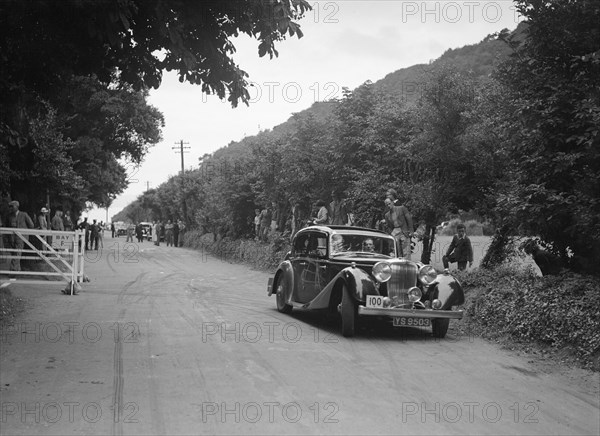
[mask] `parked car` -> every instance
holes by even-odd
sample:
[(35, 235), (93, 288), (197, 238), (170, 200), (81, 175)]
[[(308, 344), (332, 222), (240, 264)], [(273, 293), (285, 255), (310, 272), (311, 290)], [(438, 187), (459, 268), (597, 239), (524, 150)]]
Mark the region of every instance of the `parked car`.
[(128, 224), (124, 223), (126, 222), (118, 221), (120, 222), (114, 222), (116, 234), (117, 237), (124, 236), (127, 234), (127, 230)]
[(386, 319), (395, 327), (431, 327), (433, 336), (443, 338), (447, 334), (450, 319), (460, 319), (463, 315), (463, 310), (453, 310), (453, 306), (464, 304), (464, 295), (461, 285), (447, 270), (439, 274), (432, 266), (397, 257), (398, 250), (394, 238), (383, 232), (365, 228), (342, 226), (312, 226), (300, 230), (294, 237), (291, 250), (278, 267), (274, 277), (269, 280), (267, 291), (269, 296), (275, 293), (277, 309), (283, 313), (290, 313), (293, 309), (304, 310), (320, 310), (340, 313), (342, 335), (353, 336), (357, 331), (358, 325), (374, 317)]
[(143, 239), (150, 241), (152, 240), (152, 223), (148, 222), (139, 222), (142, 227), (142, 231)]

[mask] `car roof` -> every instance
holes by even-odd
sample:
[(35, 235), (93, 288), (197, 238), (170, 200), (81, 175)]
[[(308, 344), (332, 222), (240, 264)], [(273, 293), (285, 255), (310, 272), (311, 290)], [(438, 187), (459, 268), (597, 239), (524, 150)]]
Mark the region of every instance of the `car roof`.
[(370, 234), (374, 236), (385, 237), (385, 236), (390, 237), (392, 236), (387, 233), (379, 230), (363, 227), (354, 226), (334, 225), (318, 225), (314, 226), (310, 226), (302, 229), (295, 235), (306, 232), (315, 230), (324, 232), (330, 234), (337, 233), (341, 231), (341, 233), (349, 233)]

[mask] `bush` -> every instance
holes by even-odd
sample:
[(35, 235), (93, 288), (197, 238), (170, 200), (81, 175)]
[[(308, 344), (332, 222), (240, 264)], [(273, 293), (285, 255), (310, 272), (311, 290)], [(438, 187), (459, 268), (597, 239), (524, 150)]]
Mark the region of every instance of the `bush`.
[(267, 243), (256, 241), (253, 239), (233, 239), (226, 237), (215, 241), (211, 233), (203, 234), (199, 231), (188, 231), (184, 236), (184, 245), (196, 249), (207, 252), (220, 259), (246, 263), (256, 268), (270, 270), (276, 268), (278, 264), (282, 261), (286, 253), (290, 250), (289, 237), (276, 234), (270, 236)]
[(582, 361), (585, 366), (598, 368), (598, 359), (600, 352), (600, 279), (594, 277), (570, 273), (559, 276), (538, 277), (532, 269), (512, 266), (504, 266), (491, 270), (481, 269), (460, 273), (459, 277), (467, 294), (467, 302), (465, 306), (467, 316), (466, 321), (487, 337), (496, 337), (506, 335), (515, 340), (544, 344), (556, 349), (571, 347), (576, 357)]

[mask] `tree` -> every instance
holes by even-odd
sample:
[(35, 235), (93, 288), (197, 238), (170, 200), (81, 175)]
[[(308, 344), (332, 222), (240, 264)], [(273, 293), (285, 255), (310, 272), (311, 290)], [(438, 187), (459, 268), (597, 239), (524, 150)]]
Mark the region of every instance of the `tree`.
[(475, 177), (478, 159), (484, 157), (485, 151), (480, 149), (478, 143), (471, 147), (465, 139), (465, 135), (472, 122), (468, 114), (473, 110), (477, 88), (475, 80), (447, 65), (441, 65), (428, 71), (422, 83), (423, 91), (416, 108), (414, 120), (414, 133), (410, 140), (405, 159), (400, 190), (409, 200), (410, 209), (415, 219), (425, 224), (426, 228), (423, 240), (422, 262), (429, 263), (437, 224), (449, 211), (468, 210), (474, 207), (481, 196), (481, 184), (485, 182)]
[[(155, 108), (146, 104), (147, 93), (135, 91), (129, 86), (107, 88), (94, 77), (72, 77), (64, 89), (59, 90), (53, 98), (54, 106), (43, 100), (32, 100), (28, 106), (28, 141), (16, 141), (21, 146), (9, 148), (7, 163), (12, 170), (12, 193), (16, 198), (25, 199), (23, 207), (33, 208), (45, 203), (48, 194), (52, 205), (61, 204), (77, 217), (88, 201), (104, 208), (108, 200), (123, 192), (128, 183), (126, 167), (121, 163), (125, 160), (139, 164), (149, 147), (161, 140), (161, 128), (164, 124), (162, 114)], [(41, 184), (45, 190), (38, 189)]]
[(0, 4), (0, 64), (3, 73), (2, 86), (4, 92), (17, 84), (41, 92), (55, 88), (72, 75), (96, 75), (102, 83), (118, 82), (131, 84), (136, 90), (160, 85), (163, 71), (177, 70), (180, 80), (201, 85), (204, 92), (217, 94), (221, 99), (227, 96), (232, 105), (249, 100), (247, 74), (236, 65), (232, 58), (236, 48), (230, 38), (245, 34), (259, 41), (258, 50), (260, 56), (278, 54), (274, 44), (288, 36), (303, 36), (297, 21), (311, 6), (304, 0), (273, 1), (269, 0), (228, 1), (218, 0), (202, 1), (182, 0), (165, 2), (161, 0), (105, 0), (101, 1), (65, 0), (58, 2), (47, 0), (24, 2), (20, 0), (3, 0)]
[(575, 268), (598, 272), (596, 266), (600, 260), (600, 137), (600, 51), (597, 46), (600, 35), (600, 3), (589, 1), (564, 1), (518, 0), (517, 9), (527, 20), (524, 40), (520, 41), (505, 34), (500, 35), (516, 48), (510, 60), (504, 64), (497, 74), (498, 79), (514, 99), (515, 110), (508, 118), (509, 122), (518, 127), (514, 136), (508, 144), (512, 165), (511, 180), (500, 193), (497, 206), (506, 219), (511, 231), (539, 236), (552, 245), (554, 252), (562, 257), (565, 264), (572, 253), (577, 261)]
[[(144, 103), (148, 88), (160, 86), (163, 71), (177, 70), (180, 80), (203, 86), (202, 90), (228, 99), (233, 106), (249, 100), (247, 74), (234, 63), (232, 56), (236, 52), (231, 38), (244, 34), (258, 40), (258, 55), (276, 57), (275, 43), (289, 36), (302, 36), (297, 20), (311, 7), (305, 0), (194, 1), (188, 0), (100, 0), (31, 1), (5, 0), (0, 3), (0, 121), (1, 191), (10, 191), (16, 197), (33, 190), (20, 182), (30, 180), (28, 170), (39, 147), (32, 135), (35, 120), (44, 119), (43, 111), (54, 110), (58, 124), (53, 128), (63, 136), (78, 173), (84, 176), (84, 190), (77, 202), (103, 204), (103, 200), (122, 191), (124, 186), (123, 167), (118, 162), (121, 157), (139, 163), (148, 148), (159, 139), (162, 117)], [(67, 191), (57, 191), (56, 197), (72, 198)], [(50, 186), (58, 186), (60, 178), (56, 172)], [(91, 163), (85, 160), (91, 152), (94, 157)], [(40, 200), (31, 197), (32, 205)]]

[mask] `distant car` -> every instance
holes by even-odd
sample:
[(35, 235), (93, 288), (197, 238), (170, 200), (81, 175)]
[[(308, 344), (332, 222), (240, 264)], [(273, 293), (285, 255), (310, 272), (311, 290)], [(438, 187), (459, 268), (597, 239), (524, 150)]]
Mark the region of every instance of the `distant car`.
[(148, 222), (139, 222), (142, 227), (142, 231), (143, 239), (150, 241), (152, 240), (152, 223)]
[(357, 331), (359, 323), (366, 322), (369, 318), (377, 317), (389, 320), (392, 325), (398, 327), (431, 327), (433, 336), (443, 338), (447, 334), (450, 319), (460, 319), (463, 315), (463, 310), (453, 310), (453, 306), (464, 304), (464, 295), (461, 285), (447, 270), (439, 275), (432, 266), (397, 257), (398, 249), (393, 237), (381, 231), (363, 228), (344, 226), (312, 226), (300, 230), (294, 237), (291, 250), (278, 267), (274, 277), (269, 280), (267, 291), (269, 296), (275, 293), (277, 309), (283, 313), (290, 313), (293, 309), (304, 310), (322, 310), (341, 314), (341, 331), (344, 336), (353, 336)]
[(121, 236), (125, 236), (127, 233), (127, 229), (128, 225), (122, 222), (117, 222), (119, 223), (115, 223), (116, 236), (118, 237)]

